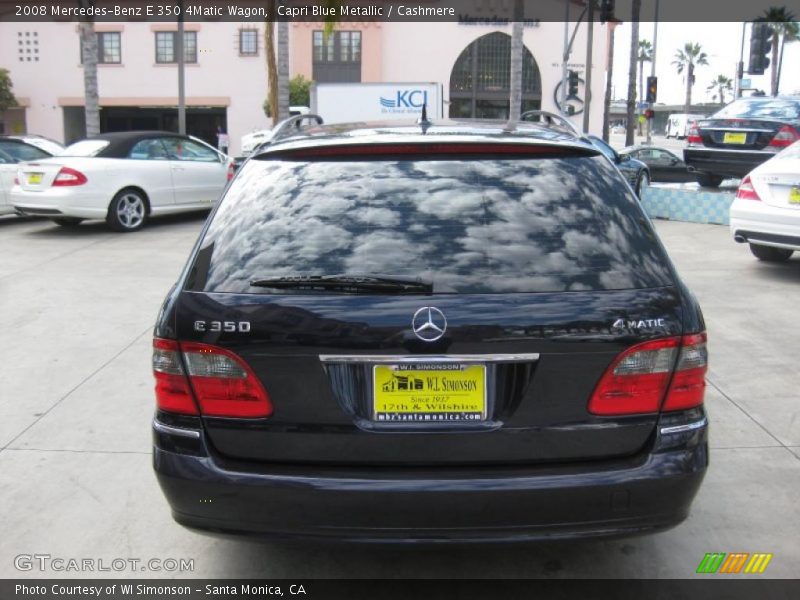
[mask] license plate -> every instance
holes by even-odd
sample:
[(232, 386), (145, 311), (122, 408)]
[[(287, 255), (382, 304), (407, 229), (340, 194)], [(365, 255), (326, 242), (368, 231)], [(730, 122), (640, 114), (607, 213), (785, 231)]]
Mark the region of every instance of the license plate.
[(788, 200), (789, 204), (800, 205), (800, 187), (795, 186), (790, 189)]
[(723, 138), (723, 142), (727, 144), (746, 144), (747, 138), (747, 133), (738, 133), (726, 132)]
[(43, 173), (31, 173), (27, 174), (27, 179), (28, 183), (33, 185), (42, 183), (41, 182), (43, 177)]
[(484, 365), (468, 365), (445, 363), (430, 364), (407, 364), (375, 365), (373, 373), (373, 419), (380, 422), (435, 423), (440, 422), (476, 422), (486, 419), (486, 370)]

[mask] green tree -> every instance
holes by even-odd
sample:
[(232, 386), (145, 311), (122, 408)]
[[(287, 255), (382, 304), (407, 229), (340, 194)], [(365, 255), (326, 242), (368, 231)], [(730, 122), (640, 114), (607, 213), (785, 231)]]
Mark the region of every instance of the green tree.
[(302, 74), (298, 74), (289, 81), (289, 101), (291, 106), (310, 106), (310, 87), (313, 81), (305, 79)]
[(725, 91), (732, 91), (732, 79), (721, 74), (715, 78), (707, 88), (707, 91), (714, 91), (714, 98), (718, 100), (720, 104), (725, 104)]
[(17, 101), (13, 93), (13, 84), (8, 70), (0, 67), (0, 112), (4, 111), (17, 106)]
[(779, 87), (780, 69), (785, 44), (797, 41), (800, 37), (800, 27), (795, 20), (795, 16), (784, 7), (770, 7), (759, 21), (768, 22), (772, 30), (771, 83), (771, 96), (777, 96)]
[(703, 50), (699, 43), (687, 42), (682, 49), (677, 50), (672, 63), (676, 68), (679, 74), (686, 72), (686, 90), (684, 112), (690, 113), (692, 89), (695, 82), (695, 70), (696, 66), (708, 66), (707, 54)]

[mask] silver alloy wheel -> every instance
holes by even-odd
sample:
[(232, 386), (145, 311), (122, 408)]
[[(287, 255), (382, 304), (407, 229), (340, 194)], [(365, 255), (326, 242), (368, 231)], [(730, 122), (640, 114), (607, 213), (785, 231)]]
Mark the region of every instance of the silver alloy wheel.
[(117, 217), (121, 225), (126, 229), (134, 229), (140, 226), (144, 220), (145, 212), (144, 200), (137, 194), (130, 192), (120, 197), (116, 207), (116, 211)]
[(646, 172), (642, 172), (639, 179), (639, 183), (637, 189), (637, 195), (641, 200), (644, 190), (649, 186), (650, 182), (648, 174)]

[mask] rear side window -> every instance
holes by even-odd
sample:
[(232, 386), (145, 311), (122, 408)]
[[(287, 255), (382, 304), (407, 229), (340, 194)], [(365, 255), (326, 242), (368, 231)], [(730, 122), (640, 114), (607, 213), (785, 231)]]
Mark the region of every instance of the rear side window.
[(254, 279), (304, 275), (372, 275), (420, 279), (433, 285), (433, 293), (481, 293), (627, 289), (666, 286), (672, 283), (667, 260), (646, 217), (616, 170), (599, 156), (585, 157), (460, 160), (349, 160), (328, 161), (250, 160), (234, 181), (205, 234), (187, 282), (187, 288), (209, 292), (276, 293), (273, 289), (250, 287)]

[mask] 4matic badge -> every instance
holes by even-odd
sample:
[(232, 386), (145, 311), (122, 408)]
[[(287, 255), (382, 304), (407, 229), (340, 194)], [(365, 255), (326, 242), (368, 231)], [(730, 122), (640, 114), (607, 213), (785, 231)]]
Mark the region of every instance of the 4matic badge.
[(665, 318), (632, 320), (628, 319), (619, 318), (612, 324), (612, 328), (619, 329), (648, 329), (665, 327)]

